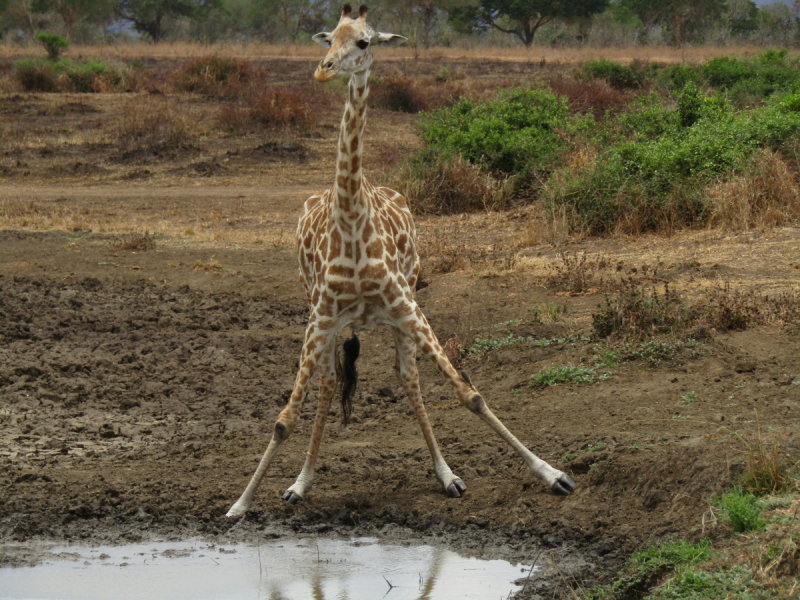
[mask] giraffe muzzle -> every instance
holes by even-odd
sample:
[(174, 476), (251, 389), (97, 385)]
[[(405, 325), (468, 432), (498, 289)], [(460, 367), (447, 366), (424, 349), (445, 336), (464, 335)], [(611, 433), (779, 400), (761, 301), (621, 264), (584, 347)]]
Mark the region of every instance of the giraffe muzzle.
[(338, 69), (334, 61), (329, 60), (327, 61), (321, 61), (316, 70), (314, 76), (317, 81), (322, 82), (326, 82), (335, 78), (338, 73)]

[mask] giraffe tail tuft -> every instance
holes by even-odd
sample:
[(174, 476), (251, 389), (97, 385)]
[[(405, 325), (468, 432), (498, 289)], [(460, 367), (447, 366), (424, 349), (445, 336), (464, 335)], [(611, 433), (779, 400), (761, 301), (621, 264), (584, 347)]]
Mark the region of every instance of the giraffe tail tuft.
[(355, 393), (358, 375), (355, 364), (360, 354), (360, 343), (358, 338), (354, 332), (351, 338), (345, 341), (343, 345), (344, 357), (342, 368), (342, 389), (341, 402), (343, 423), (347, 426), (352, 410), (352, 400)]

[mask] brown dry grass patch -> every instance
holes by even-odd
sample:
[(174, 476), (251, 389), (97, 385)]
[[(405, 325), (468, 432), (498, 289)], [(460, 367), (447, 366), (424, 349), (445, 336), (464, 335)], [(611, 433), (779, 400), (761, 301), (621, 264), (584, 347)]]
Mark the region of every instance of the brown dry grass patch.
[(786, 160), (778, 153), (767, 149), (757, 154), (747, 166), (742, 174), (725, 181), (713, 185), (707, 191), (711, 213), (710, 226), (733, 230), (762, 229), (795, 223), (800, 216), (800, 187), (796, 173), (790, 167)]
[(135, 157), (140, 154), (153, 154), (158, 155), (169, 151), (190, 147), (197, 139), (197, 128), (200, 118), (192, 115), (186, 107), (166, 99), (140, 98), (128, 102), (115, 126), (114, 134), (123, 153), (120, 158), (124, 160)]
[(405, 164), (400, 169), (382, 175), (382, 180), (408, 198), (414, 212), (433, 214), (454, 214), (479, 211), (494, 211), (503, 210), (509, 207), (512, 199), (512, 185), (508, 179), (498, 179), (484, 172), (477, 166), (457, 156), (449, 159), (436, 158), (433, 163), (416, 166), (411, 164)]
[(571, 109), (577, 112), (592, 112), (596, 118), (600, 119), (608, 113), (615, 113), (623, 111), (628, 103), (637, 97), (637, 92), (631, 91), (621, 91), (614, 88), (605, 81), (600, 79), (581, 81), (564, 77), (551, 77), (546, 80), (547, 85), (558, 95), (565, 97)]
[(192, 59), (183, 64), (171, 74), (170, 81), (177, 90), (187, 92), (222, 98), (228, 98), (240, 96), (247, 85), (259, 82), (263, 84), (267, 75), (262, 71), (254, 68), (250, 62), (234, 58), (214, 55)]
[(312, 129), (318, 122), (321, 107), (320, 94), (314, 92), (314, 88), (285, 90), (268, 87), (259, 82), (247, 86), (238, 102), (230, 102), (220, 107), (215, 119), (216, 125), (223, 130), (232, 133), (246, 133), (260, 129), (297, 129), (305, 131)]

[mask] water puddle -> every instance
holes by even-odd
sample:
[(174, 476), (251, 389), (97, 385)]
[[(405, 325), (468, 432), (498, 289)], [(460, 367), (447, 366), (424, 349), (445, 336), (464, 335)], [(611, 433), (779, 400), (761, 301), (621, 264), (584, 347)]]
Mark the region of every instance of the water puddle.
[[(121, 546), (56, 546), (44, 548), (45, 562), (35, 567), (0, 568), (0, 600), (77, 600), (176, 599), (209, 600), (220, 599), (327, 600), (411, 600), (504, 598), (520, 588), (512, 582), (527, 576), (530, 565), (516, 565), (500, 560), (484, 560), (463, 556), (446, 549), (422, 545), (404, 545), (367, 538), (345, 540), (322, 538), (295, 538), (265, 542), (257, 545), (215, 545), (204, 542), (146, 543)], [(4, 546), (0, 550), (4, 554), (12, 554), (32, 546)]]

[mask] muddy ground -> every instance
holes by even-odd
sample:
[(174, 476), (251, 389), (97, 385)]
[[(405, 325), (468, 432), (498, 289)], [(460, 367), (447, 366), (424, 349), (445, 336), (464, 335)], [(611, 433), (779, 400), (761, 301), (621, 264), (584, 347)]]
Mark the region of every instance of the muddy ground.
[[(671, 339), (681, 351), (662, 361), (635, 360), (599, 370), (605, 377), (593, 384), (534, 387), (529, 376), (553, 364), (592, 364), (598, 355), (591, 322), (615, 271), (597, 272), (598, 287), (571, 296), (558, 275), (563, 251), (603, 257), (627, 274), (658, 265), (660, 278), (693, 299), (725, 285), (772, 294), (799, 289), (800, 229), (732, 234), (712, 230), (664, 236), (532, 242), (529, 211), (450, 217), (418, 216), (425, 283), (417, 298), (441, 340), (455, 339), (467, 350), (478, 340), (512, 336), (552, 340), (547, 347), (523, 343), (465, 355), (463, 366), (496, 414), (536, 454), (572, 475), (578, 489), (568, 498), (554, 497), (481, 422), (456, 403), (432, 365), (421, 364), (422, 390), (446, 460), (469, 487), (462, 499), (446, 498), (434, 476), (425, 444), (395, 376), (390, 334), (382, 327), (361, 336), (360, 381), (351, 425), (342, 426), (336, 406), (326, 429), (313, 490), (298, 506), (287, 506), (279, 497), (300, 472), (315, 407), (315, 392), (307, 400), (302, 419), (260, 487), (251, 510), (240, 524), (224, 517), (253, 472), (293, 384), (307, 313), (293, 249), (293, 229), (302, 199), (331, 179), (338, 99), (323, 116), (315, 134), (291, 140), (309, 151), (256, 151), (271, 134), (235, 138), (211, 133), (180, 154), (148, 157), (146, 166), (120, 160), (114, 144), (89, 148), (87, 158), (75, 159), (77, 131), (108, 132), (132, 98), (125, 95), (12, 94), (0, 97), (8, 150), (0, 190), (4, 231), (0, 233), (0, 537), (9, 542), (43, 539), (122, 542), (160, 537), (277, 535), (284, 528), (310, 533), (411, 533), (490, 556), (529, 561), (542, 547), (574, 586), (606, 579), (631, 551), (652, 541), (701, 529), (711, 501), (744, 467), (746, 444), (761, 439), (796, 458), (800, 433), (800, 336), (779, 323), (734, 332), (706, 331), (699, 340)], [(414, 127), (416, 116), (376, 110), (370, 116), (366, 151), (376, 168), (410, 154), (419, 144)], [(170, 100), (207, 111), (212, 99), (183, 95)], [(311, 66), (295, 60), (283, 70), (302, 69), (310, 78)], [(203, 170), (191, 166), (213, 160), (225, 166)], [(551, 594), (552, 583), (538, 583), (533, 592)], [(74, 105), (94, 107), (91, 111), (54, 109)], [(146, 243), (128, 234), (150, 230)], [(218, 157), (238, 147), (224, 164)]]

